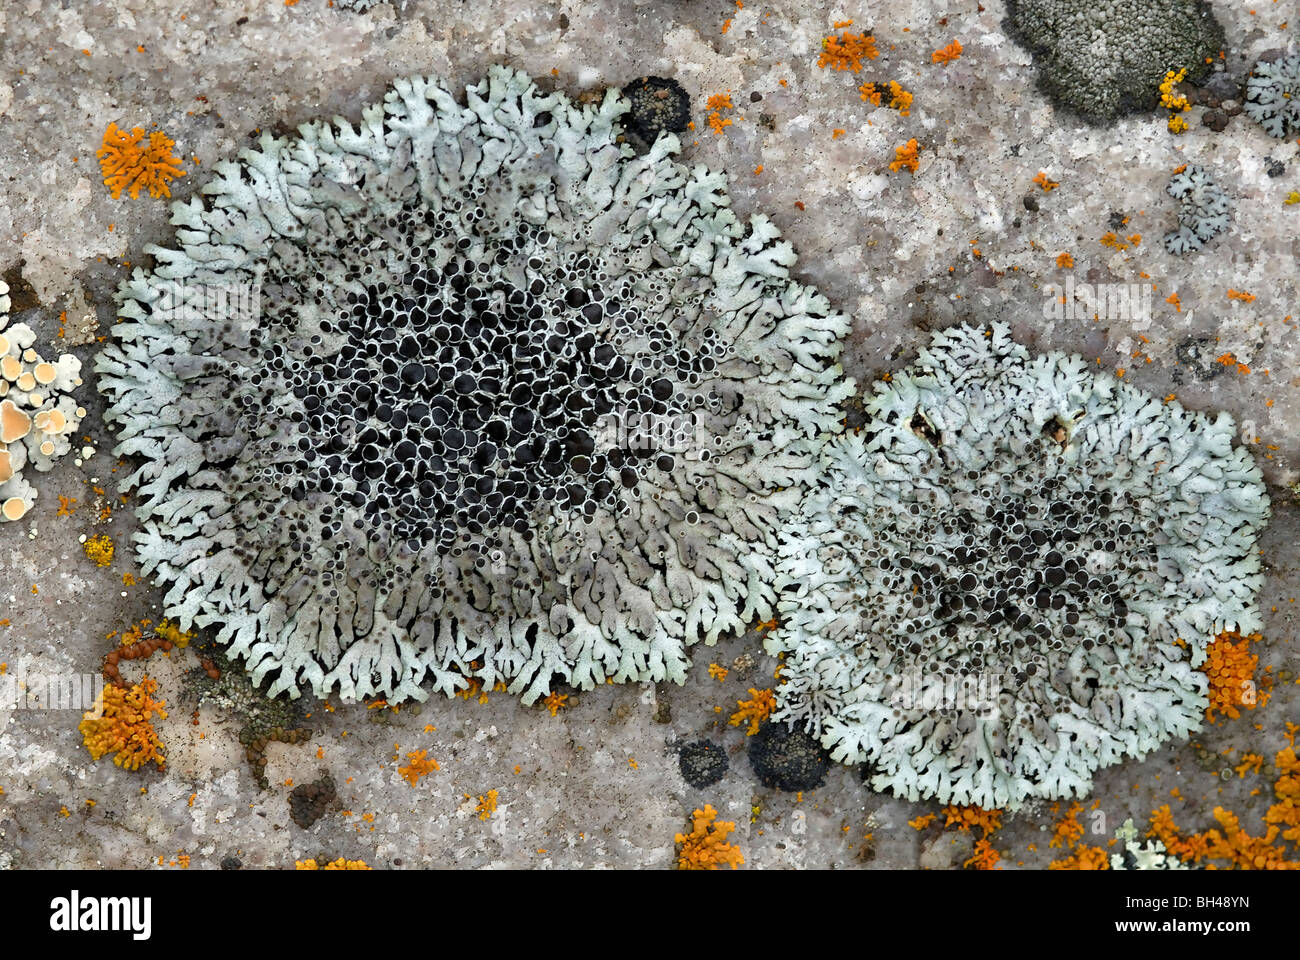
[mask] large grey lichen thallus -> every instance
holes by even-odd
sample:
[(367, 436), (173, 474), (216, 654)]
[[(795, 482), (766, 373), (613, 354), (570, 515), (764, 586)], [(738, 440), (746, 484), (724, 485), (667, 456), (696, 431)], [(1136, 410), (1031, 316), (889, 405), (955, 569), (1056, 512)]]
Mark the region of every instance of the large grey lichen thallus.
[(174, 206), (175, 246), (146, 248), (156, 263), (123, 283), (114, 341), (96, 363), (122, 452), (141, 459), (126, 485), (136, 491), (141, 528), (134, 545), (143, 570), (167, 584), (166, 615), (211, 628), (270, 690), (424, 699), (423, 683), (449, 694), (477, 678), (488, 689), (501, 681), (530, 703), (561, 681), (584, 689), (611, 680), (683, 679), (689, 646), (772, 615), (775, 539), (810, 475), (812, 441), (839, 429), (835, 403), (849, 392), (836, 359), (848, 321), (813, 290), (791, 279), (794, 250), (763, 215), (742, 223), (730, 209), (722, 174), (676, 163), (677, 138), (663, 134), (643, 157), (620, 140), (627, 101), (611, 89), (599, 105), (580, 106), (507, 68), (494, 68), (459, 101), (437, 79), (403, 78), (353, 126), (342, 120), (304, 125), (297, 140), (271, 138), (218, 167), (203, 196)]
[(913, 364), (876, 386), (861, 433), (846, 433), (826, 443), (820, 473), (782, 547), (780, 625), (769, 637), (769, 652), (786, 654), (775, 718), (805, 725), (842, 762), (868, 762), (871, 786), (909, 798), (1012, 809), (1028, 798), (1083, 796), (1097, 768), (1146, 753), (1200, 725), (1207, 702), (1207, 678), (1197, 670), (1215, 633), (1258, 629), (1261, 568), (1256, 541), (1270, 510), (1260, 471), (1249, 453), (1233, 445), (1234, 427), (1228, 414), (1210, 417), (1148, 395), (1061, 353), (1032, 356), (997, 323), (941, 331)]

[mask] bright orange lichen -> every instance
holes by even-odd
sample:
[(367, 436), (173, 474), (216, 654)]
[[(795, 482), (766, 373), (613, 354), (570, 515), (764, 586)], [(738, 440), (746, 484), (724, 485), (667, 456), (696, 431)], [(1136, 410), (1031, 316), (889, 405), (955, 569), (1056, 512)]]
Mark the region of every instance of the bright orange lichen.
[(858, 87), (861, 100), (870, 102), (875, 106), (881, 106), (883, 94), (887, 92), (890, 97), (888, 104), (890, 108), (898, 110), (901, 116), (910, 116), (910, 107), (913, 101), (913, 94), (907, 91), (896, 81), (890, 80), (887, 87), (870, 82), (864, 84)]
[(1263, 637), (1259, 634), (1242, 635), (1235, 632), (1227, 632), (1217, 636), (1208, 647), (1206, 659), (1199, 668), (1209, 679), (1209, 705), (1206, 709), (1207, 722), (1215, 723), (1217, 714), (1221, 713), (1232, 719), (1240, 717), (1240, 708), (1253, 709), (1266, 703), (1271, 695), (1272, 675), (1266, 671), (1257, 681), (1254, 676), (1260, 658), (1249, 652), (1249, 642), (1259, 642)]
[(399, 774), (413, 787), (417, 786), (420, 779), (433, 771), (442, 769), (436, 760), (427, 758), (427, 750), (420, 750), (407, 753), (408, 765), (398, 767)]
[(114, 764), (130, 770), (137, 770), (151, 760), (161, 769), (165, 768), (163, 745), (151, 722), (153, 715), (166, 719), (165, 702), (154, 700), (151, 695), (157, 690), (157, 682), (146, 675), (140, 683), (127, 688), (107, 684), (96, 702), (96, 709), (85, 714), (79, 726), (86, 747), (95, 761), (112, 752)]
[(552, 717), (556, 716), (561, 708), (567, 707), (567, 702), (569, 695), (552, 692), (545, 697), (542, 704), (549, 710)]
[(110, 123), (104, 134), (103, 144), (96, 155), (100, 158), (103, 181), (109, 187), (113, 199), (118, 199), (125, 188), (133, 199), (137, 199), (142, 187), (148, 189), (151, 197), (171, 196), (168, 182), (177, 177), (187, 175), (179, 165), (180, 159), (170, 152), (174, 142), (161, 131), (150, 132), (147, 145), (141, 143), (145, 131), (137, 126), (128, 134), (118, 128), (115, 123)]
[(770, 715), (776, 706), (774, 692), (770, 689), (759, 690), (751, 687), (748, 692), (753, 696), (751, 700), (737, 700), (738, 710), (729, 717), (729, 726), (739, 726), (743, 723), (748, 723), (746, 735), (751, 736), (757, 733), (760, 723)]
[(837, 37), (833, 35), (824, 38), (822, 42), (822, 52), (817, 62), (819, 68), (831, 67), (838, 71), (848, 70), (854, 72), (861, 69), (863, 57), (874, 61), (879, 55), (874, 37), (865, 33), (852, 34), (845, 30)]
[(1054, 870), (1110, 870), (1109, 859), (1105, 851), (1099, 847), (1079, 846), (1070, 857), (1060, 860), (1052, 861), (1047, 869)]
[(924, 830), (927, 827), (936, 819), (937, 815), (934, 813), (930, 813), (919, 816), (912, 820), (907, 821), (909, 826), (918, 831)]
[(727, 838), (735, 829), (735, 822), (716, 822), (717, 811), (707, 803), (703, 809), (696, 809), (693, 816), (691, 833), (687, 834), (677, 833), (674, 842), (679, 845), (677, 865), (679, 870), (716, 870), (721, 865), (730, 865), (733, 871), (745, 862), (739, 847), (727, 842)]
[(975, 843), (973, 855), (963, 863), (963, 867), (981, 870), (993, 870), (1001, 858), (1000, 853), (992, 846), (991, 841), (986, 838), (982, 838)]
[(107, 534), (100, 534), (86, 540), (83, 544), (83, 551), (86, 557), (98, 567), (106, 567), (112, 564), (115, 548), (113, 541)]
[(1058, 181), (1054, 181), (1049, 179), (1044, 171), (1040, 170), (1031, 182), (1037, 185), (1045, 192), (1049, 192), (1060, 185)]
[(315, 859), (309, 859), (302, 861), (295, 861), (295, 869), (300, 870), (372, 870), (363, 860), (347, 860), (341, 857), (334, 861), (328, 862), (323, 866), (319, 866)]
[(891, 171), (898, 172), (905, 168), (914, 174), (918, 168), (919, 162), (917, 156), (919, 147), (916, 139), (912, 138), (904, 146), (895, 147), (896, 159), (889, 164)]
[(1071, 849), (1075, 846), (1084, 832), (1084, 828), (1078, 821), (1077, 816), (1083, 809), (1078, 802), (1072, 803), (1070, 807), (1055, 825), (1054, 832), (1049, 844), (1051, 848), (1060, 847)]
[(964, 50), (959, 40), (955, 40), (946, 46), (932, 52), (932, 63), (943, 64), (945, 65), (959, 58)]
[(946, 817), (945, 828), (955, 826), (960, 832), (971, 832), (972, 828), (978, 827), (981, 831), (981, 836), (987, 837), (1001, 828), (1000, 819), (1003, 811), (999, 809), (986, 810), (977, 806), (947, 805), (940, 812)]
[(487, 821), (497, 809), (499, 793), (496, 789), (490, 789), (486, 795), (480, 795), (478, 799), (478, 804), (476, 808), (476, 812), (480, 820)]
[(1148, 835), (1159, 839), (1170, 853), (1186, 862), (1219, 861), (1205, 865), (1212, 869), (1300, 869), (1300, 860), (1289, 859), (1285, 846), (1277, 842), (1280, 838), (1300, 848), (1300, 764), (1292, 746), (1275, 754), (1274, 764), (1278, 775), (1274, 788), (1276, 800), (1263, 817), (1267, 829), (1262, 837), (1249, 835), (1241, 829), (1239, 817), (1219, 806), (1212, 813), (1220, 827), (1183, 837), (1167, 804), (1152, 812)]
[(717, 680), (721, 682), (725, 680), (730, 670), (716, 663), (709, 663), (708, 672), (709, 677)]
[(1058, 268), (1071, 268), (1076, 265), (1072, 256), (1069, 252), (1063, 252), (1056, 258), (1056, 264)]
[(1257, 298), (1248, 292), (1229, 289), (1226, 296), (1230, 300), (1235, 300), (1248, 303), (1253, 301)]
[(732, 125), (732, 120), (722, 117), (722, 111), (734, 109), (729, 93), (725, 94), (716, 94), (709, 97), (706, 107), (710, 112), (708, 116), (708, 122), (711, 130), (717, 135), (721, 135), (725, 127)]

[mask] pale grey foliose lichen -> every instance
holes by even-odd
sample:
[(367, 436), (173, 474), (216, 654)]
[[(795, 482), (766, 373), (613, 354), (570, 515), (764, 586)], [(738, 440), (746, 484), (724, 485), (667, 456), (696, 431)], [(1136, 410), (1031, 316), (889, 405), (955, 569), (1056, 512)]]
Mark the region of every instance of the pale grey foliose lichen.
[(1157, 839), (1150, 839), (1139, 843), (1138, 831), (1131, 817), (1121, 827), (1116, 829), (1115, 834), (1118, 845), (1110, 848), (1109, 862), (1112, 870), (1181, 870), (1190, 869), (1188, 865), (1167, 851), (1162, 842)]
[(0, 522), (20, 520), (30, 510), (38, 491), (22, 473), (28, 465), (40, 472), (50, 471), (56, 460), (70, 451), (77, 430), (86, 412), (70, 393), (82, 384), (80, 362), (75, 356), (65, 355), (52, 362), (46, 361), (35, 348), (36, 334), (25, 322), (9, 326), (11, 302), (8, 285), (0, 280)]
[(1227, 196), (1204, 168), (1195, 164), (1187, 166), (1172, 177), (1166, 188), (1167, 193), (1180, 201), (1177, 229), (1165, 235), (1164, 241), (1168, 252), (1178, 255), (1201, 249), (1205, 242), (1227, 229), (1229, 222), (1229, 202)]
[(768, 652), (786, 654), (775, 719), (805, 725), (841, 762), (869, 762), (871, 786), (909, 798), (1012, 809), (1028, 798), (1085, 795), (1095, 769), (1148, 751), (1199, 726), (1206, 704), (1206, 677), (1197, 669), (1213, 636), (1224, 629), (1257, 630), (1261, 568), (1255, 540), (1270, 510), (1258, 466), (1234, 441), (1230, 416), (1212, 418), (1150, 396), (1061, 353), (1031, 357), (1002, 324), (941, 331), (913, 364), (876, 386), (861, 433), (846, 433), (825, 443), (820, 474), (783, 539), (779, 569), (779, 627), (769, 635)]
[[(619, 139), (627, 102), (611, 90), (600, 105), (579, 106), (510, 69), (496, 67), (459, 102), (436, 79), (399, 79), (381, 104), (364, 108), (360, 125), (308, 123), (294, 141), (265, 137), (237, 163), (221, 163), (200, 198), (175, 205), (176, 248), (146, 247), (157, 263), (123, 283), (115, 342), (96, 361), (124, 453), (144, 461), (126, 484), (138, 491), (137, 555), (144, 571), (167, 583), (166, 614), (189, 625), (209, 626), (270, 690), (424, 699), (423, 680), (449, 695), (475, 677), (533, 700), (561, 681), (584, 689), (610, 680), (683, 680), (688, 646), (772, 615), (776, 536), (812, 469), (812, 441), (839, 426), (834, 404), (850, 392), (836, 360), (848, 320), (789, 274), (796, 255), (765, 216), (742, 222), (729, 208), (724, 175), (674, 162), (678, 139), (665, 134), (640, 158)], [(235, 291), (260, 283), (260, 312), (237, 311)]]
[(1155, 107), (1158, 87), (1168, 70), (1188, 69), (1188, 81), (1197, 82), (1208, 72), (1207, 57), (1216, 57), (1224, 45), (1223, 31), (1206, 0), (1008, 0), (1007, 33), (1034, 54), (1041, 86), (1054, 103), (1095, 124), (1108, 122), (1123, 114)]
[(1250, 117), (1262, 125), (1269, 135), (1279, 138), (1300, 133), (1300, 52), (1271, 61), (1258, 62), (1247, 82), (1243, 109)]

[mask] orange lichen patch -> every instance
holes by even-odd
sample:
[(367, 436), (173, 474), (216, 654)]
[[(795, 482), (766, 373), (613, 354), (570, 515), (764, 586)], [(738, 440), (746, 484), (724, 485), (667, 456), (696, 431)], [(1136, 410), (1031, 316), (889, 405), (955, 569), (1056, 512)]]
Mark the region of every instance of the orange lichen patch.
[(940, 812), (946, 817), (945, 828), (955, 826), (960, 832), (971, 832), (973, 828), (978, 827), (983, 837), (987, 837), (1001, 828), (1000, 819), (1003, 811), (999, 809), (986, 810), (977, 806), (947, 805)]
[(938, 814), (932, 813), (921, 815), (914, 819), (907, 822), (909, 826), (918, 831), (925, 830), (936, 818)]
[(372, 870), (363, 860), (347, 860), (341, 857), (334, 861), (328, 862), (323, 866), (319, 866), (315, 859), (309, 859), (302, 861), (295, 861), (295, 869), (300, 870)]
[(1129, 244), (1120, 239), (1114, 231), (1108, 231), (1098, 240), (1102, 245), (1121, 251), (1129, 249)]
[(881, 106), (884, 93), (889, 93), (888, 107), (899, 111), (900, 116), (910, 116), (910, 107), (913, 101), (913, 94), (907, 91), (896, 81), (890, 80), (887, 87), (869, 82), (858, 87), (861, 100), (871, 103), (875, 106)]
[(32, 425), (32, 419), (24, 412), (16, 407), (12, 401), (6, 400), (0, 402), (0, 443), (11, 444), (23, 438), (30, 432)]
[(842, 128), (834, 128), (832, 131), (832, 139), (835, 140), (846, 134), (846, 130)]
[(1072, 255), (1068, 252), (1062, 252), (1056, 259), (1056, 264), (1058, 268), (1068, 269), (1074, 267), (1075, 263)]
[(480, 820), (487, 821), (497, 809), (499, 793), (496, 789), (490, 789), (486, 795), (479, 795), (476, 812)]
[(1031, 182), (1037, 185), (1045, 192), (1049, 192), (1060, 185), (1058, 181), (1054, 181), (1049, 179), (1044, 171), (1040, 170)]
[(170, 152), (174, 142), (161, 131), (150, 132), (147, 146), (140, 143), (146, 131), (139, 127), (134, 127), (129, 135), (118, 128), (115, 123), (110, 123), (104, 135), (102, 147), (98, 151), (104, 183), (109, 187), (113, 199), (118, 199), (125, 188), (133, 199), (137, 199), (142, 187), (148, 189), (151, 197), (170, 196), (169, 181), (186, 173), (179, 165), (181, 160)]
[(895, 81), (889, 81), (891, 99), (889, 104), (890, 108), (899, 110), (900, 116), (909, 116), (913, 98), (913, 94), (905, 90)]
[(1161, 98), (1161, 107), (1176, 111), (1184, 111), (1190, 109), (1191, 104), (1187, 98), (1181, 94), (1174, 95), (1174, 87), (1185, 79), (1188, 71), (1186, 67), (1178, 71), (1168, 70), (1158, 87)]
[(1249, 303), (1254, 301), (1256, 297), (1248, 292), (1229, 289), (1227, 292), (1227, 299)]
[(1227, 366), (1231, 366), (1235, 365), (1239, 373), (1243, 375), (1250, 375), (1251, 369), (1246, 364), (1238, 362), (1232, 352), (1228, 352), (1215, 359), (1217, 363)]
[(1060, 860), (1052, 861), (1049, 865), (1048, 870), (1106, 870), (1110, 869), (1109, 859), (1105, 851), (1101, 847), (1079, 846), (1070, 857)]
[(1208, 647), (1206, 659), (1199, 668), (1209, 679), (1209, 704), (1206, 710), (1206, 721), (1215, 723), (1217, 714), (1221, 713), (1232, 719), (1240, 717), (1240, 708), (1253, 709), (1266, 703), (1271, 695), (1272, 675), (1266, 671), (1257, 681), (1254, 676), (1260, 658), (1249, 652), (1249, 643), (1263, 640), (1260, 634), (1242, 635), (1235, 632), (1227, 632), (1217, 636)]
[(166, 719), (165, 702), (154, 700), (151, 695), (157, 690), (157, 682), (148, 676), (129, 688), (107, 685), (96, 702), (96, 709), (84, 715), (79, 728), (92, 759), (97, 760), (107, 753), (112, 753), (115, 765), (131, 770), (137, 770), (145, 763), (153, 761), (160, 770), (165, 768), (163, 746), (151, 722), (153, 715)]
[(728, 675), (729, 670), (716, 663), (710, 663), (708, 670), (708, 674), (710, 678), (718, 680), (720, 682), (724, 681)]
[(1079, 803), (1072, 803), (1070, 807), (1055, 825), (1053, 835), (1049, 843), (1049, 847), (1073, 848), (1084, 833), (1084, 828), (1078, 821), (1077, 816), (1083, 809)]
[(716, 822), (717, 811), (707, 803), (703, 809), (696, 809), (693, 816), (691, 832), (687, 834), (677, 833), (674, 838), (678, 848), (677, 867), (681, 870), (716, 870), (722, 865), (728, 865), (734, 870), (745, 862), (739, 847), (727, 842), (727, 838), (735, 829), (735, 822)]
[(985, 838), (980, 838), (975, 844), (973, 855), (964, 862), (963, 866), (969, 869), (986, 870), (993, 870), (1001, 858), (1000, 854), (992, 845), (991, 841)]
[(725, 127), (732, 125), (732, 120), (722, 117), (722, 111), (734, 109), (729, 93), (725, 94), (716, 94), (709, 97), (706, 107), (709, 111), (708, 121), (710, 128), (715, 134), (720, 135)]
[(556, 716), (559, 710), (567, 706), (569, 695), (556, 693), (552, 692), (546, 696), (543, 701), (543, 705), (549, 710), (552, 717)]
[(759, 690), (754, 688), (749, 688), (752, 699), (736, 701), (739, 709), (729, 717), (729, 726), (739, 726), (743, 723), (748, 723), (746, 735), (751, 736), (757, 733), (761, 722), (769, 717), (776, 705), (774, 692), (770, 689)]
[(1286, 827), (1281, 836), (1295, 846), (1300, 846), (1300, 763), (1293, 747), (1280, 751), (1275, 757), (1275, 765), (1280, 775), (1274, 786), (1275, 796), (1279, 802), (1272, 805), (1263, 819), (1272, 827)]
[(112, 563), (115, 547), (111, 538), (106, 534), (102, 534), (88, 539), (82, 544), (86, 557), (98, 567), (107, 567)]
[(819, 68), (831, 67), (838, 71), (848, 70), (856, 73), (861, 67), (863, 58), (874, 60), (880, 55), (874, 37), (865, 33), (852, 34), (845, 30), (838, 37), (833, 35), (825, 37), (822, 42), (822, 52), (817, 62)]
[[(1273, 786), (1276, 800), (1264, 816), (1266, 831), (1261, 838), (1242, 832), (1238, 816), (1220, 807), (1215, 807), (1214, 816), (1221, 827), (1183, 837), (1166, 804), (1152, 813), (1148, 835), (1158, 838), (1170, 852), (1184, 861), (1222, 861), (1228, 868), (1247, 869), (1300, 869), (1300, 860), (1288, 859), (1285, 845), (1275, 842), (1280, 838), (1300, 847), (1300, 775), (1300, 765), (1293, 746), (1276, 753), (1274, 764), (1279, 777)], [(1288, 737), (1294, 736), (1294, 726), (1288, 722)], [(1209, 868), (1219, 868), (1219, 864), (1211, 863)]]
[(1174, 292), (1164, 301), (1174, 306), (1176, 312), (1181, 313), (1181, 302), (1178, 293)]
[(932, 52), (932, 63), (945, 64), (954, 61), (960, 57), (963, 51), (963, 47), (959, 40), (955, 40), (946, 46)]
[(905, 168), (914, 174), (918, 168), (919, 162), (917, 155), (919, 147), (916, 139), (912, 138), (904, 145), (895, 148), (896, 158), (889, 165), (891, 171), (898, 172)]
[(407, 753), (408, 765), (399, 767), (397, 772), (413, 787), (417, 786), (420, 779), (435, 770), (440, 770), (440, 766), (436, 760), (427, 758), (427, 750), (421, 750)]
[(1262, 755), (1248, 752), (1242, 755), (1242, 762), (1234, 768), (1238, 774), (1239, 778), (1244, 778), (1247, 772), (1251, 772), (1255, 774), (1259, 774), (1264, 759)]

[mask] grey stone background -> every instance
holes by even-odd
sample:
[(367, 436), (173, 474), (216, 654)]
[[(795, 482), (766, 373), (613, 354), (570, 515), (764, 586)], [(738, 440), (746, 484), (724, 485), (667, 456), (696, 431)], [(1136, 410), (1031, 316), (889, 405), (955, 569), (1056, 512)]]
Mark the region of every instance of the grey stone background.
[[(1267, 706), (1203, 731), (1195, 742), (1100, 772), (1093, 795), (1109, 830), (1168, 801), (1185, 829), (1209, 828), (1216, 804), (1234, 809), (1252, 834), (1271, 799), (1271, 777), (1223, 773), (1247, 749), (1273, 759), (1286, 719), (1300, 720), (1296, 690), (1297, 507), (1290, 491), (1300, 450), (1299, 208), (1282, 202), (1300, 183), (1300, 145), (1270, 138), (1243, 114), (1215, 134), (1191, 111), (1192, 131), (1174, 138), (1158, 111), (1095, 130), (1058, 115), (1036, 90), (1030, 57), (1002, 33), (1002, 2), (746, 2), (686, 0), (387, 2), (359, 15), (315, 0), (115, 0), (4, 0), (0, 15), (0, 272), (14, 290), (14, 319), (31, 323), (53, 354), (82, 332), (99, 337), (114, 320), (113, 289), (144, 244), (167, 239), (167, 201), (109, 197), (94, 156), (107, 125), (158, 127), (174, 138), (188, 174), (172, 190), (183, 199), (262, 129), (283, 133), (318, 115), (358, 116), (394, 76), (423, 71), (468, 84), (494, 62), (511, 63), (575, 96), (650, 73), (677, 78), (690, 93), (697, 132), (684, 138), (683, 157), (728, 171), (736, 210), (768, 213), (802, 255), (797, 270), (855, 319), (844, 367), (863, 384), (910, 360), (931, 330), (961, 319), (1004, 320), (1032, 347), (1080, 352), (1155, 394), (1235, 416), (1270, 481), (1275, 517), (1264, 538), (1266, 639), (1257, 652), (1282, 675)], [(167, 771), (126, 772), (84, 751), (74, 711), (0, 711), (0, 867), (144, 867), (188, 856), (196, 869), (235, 855), (247, 866), (285, 867), (306, 856), (363, 858), (373, 866), (669, 867), (692, 809), (708, 801), (732, 821), (748, 867), (961, 866), (970, 838), (911, 830), (906, 820), (938, 808), (868, 792), (855, 768), (833, 768), (824, 787), (799, 797), (761, 788), (744, 757), (744, 733), (725, 722), (748, 687), (771, 687), (775, 667), (754, 631), (696, 652), (685, 687), (613, 686), (573, 696), (556, 717), (500, 694), (392, 710), (310, 705), (311, 742), (267, 748), (269, 789), (259, 790), (243, 759), (235, 716), (183, 702), (180, 676), (198, 663), (192, 650), (149, 661), (171, 713), (158, 727), (169, 752)], [(131, 514), (115, 497), (112, 441), (100, 424), (89, 346), (80, 346), (92, 457), (39, 476), (40, 499), (24, 521), (0, 527), (0, 662), (33, 672), (96, 673), (114, 631), (162, 612), (148, 583), (129, 586)], [(1234, 200), (1232, 228), (1199, 254), (1172, 258), (1160, 243), (1177, 214), (1163, 187), (1177, 165), (1205, 164)], [(1076, 281), (1157, 283), (1150, 319), (1049, 320), (1043, 284), (1064, 280), (1058, 253), (1072, 253)], [(1242, 78), (1260, 53), (1288, 45), (1300, 25), (1293, 3), (1215, 4), (1227, 33), (1226, 70)], [(1036, 803), (1007, 818), (995, 841), (1006, 867), (1043, 867), (1060, 852), (1048, 850), (1051, 808)], [(815, 67), (822, 37), (848, 18), (875, 34), (883, 55), (856, 76)], [(719, 741), (731, 755), (731, 771), (717, 787), (693, 791), (680, 778), (674, 745), (701, 737)], [(289, 820), (288, 791), (329, 771), (339, 786), (339, 802), (306, 831)], [(856, 85), (894, 78), (916, 96), (908, 117), (861, 102)], [(423, 748), (443, 766), (412, 788), (398, 776), (396, 756)], [(118, 554), (109, 569), (84, 559), (80, 536), (112, 535)], [(706, 97), (729, 91), (735, 108), (722, 136), (707, 130)], [(923, 146), (916, 175), (888, 171), (895, 148), (914, 136)], [(1142, 243), (1120, 252), (1098, 243), (1116, 214)], [(930, 52), (959, 38), (965, 54), (947, 67), (930, 64)], [(473, 811), (488, 789), (499, 790), (499, 809), (485, 822)], [(1213, 361), (1227, 351), (1252, 370), (1247, 376)], [(1061, 186), (1046, 194), (1030, 181), (1042, 169)], [(723, 683), (707, 677), (710, 661), (733, 669)], [(59, 494), (79, 500), (72, 516), (58, 516)], [(98, 486), (116, 509), (99, 522)], [(1227, 300), (1228, 288), (1254, 293), (1251, 304)], [(1182, 312), (1163, 302), (1177, 290)]]

